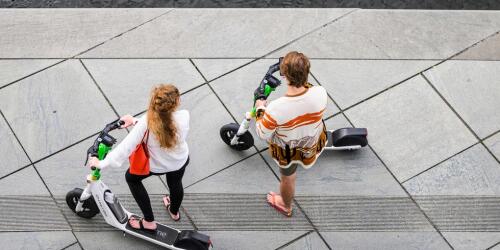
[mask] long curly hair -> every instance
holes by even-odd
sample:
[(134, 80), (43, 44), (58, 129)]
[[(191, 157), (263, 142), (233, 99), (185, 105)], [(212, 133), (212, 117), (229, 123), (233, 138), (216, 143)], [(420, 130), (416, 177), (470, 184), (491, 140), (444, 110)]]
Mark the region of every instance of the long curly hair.
[(167, 149), (172, 149), (178, 144), (177, 128), (173, 118), (173, 113), (179, 105), (180, 99), (179, 89), (172, 84), (161, 84), (152, 89), (150, 104), (147, 113), (148, 128), (156, 137), (161, 147)]

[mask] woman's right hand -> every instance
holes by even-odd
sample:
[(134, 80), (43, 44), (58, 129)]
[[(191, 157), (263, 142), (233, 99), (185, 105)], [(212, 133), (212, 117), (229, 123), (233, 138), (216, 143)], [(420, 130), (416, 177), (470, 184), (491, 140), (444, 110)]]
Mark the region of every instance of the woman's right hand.
[(120, 119), (120, 120), (125, 122), (124, 125), (121, 126), (121, 128), (126, 128), (132, 125), (134, 125), (136, 124), (138, 120), (134, 117), (128, 114), (123, 116)]

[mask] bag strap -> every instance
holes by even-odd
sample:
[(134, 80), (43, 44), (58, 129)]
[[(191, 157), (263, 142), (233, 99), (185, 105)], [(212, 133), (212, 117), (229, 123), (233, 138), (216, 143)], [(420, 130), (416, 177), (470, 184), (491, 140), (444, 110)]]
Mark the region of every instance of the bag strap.
[[(147, 157), (149, 158), (148, 144), (149, 134), (149, 129), (147, 129), (142, 139), (141, 143), (143, 144), (143, 148), (145, 152)], [(146, 138), (146, 142), (144, 142), (144, 138)]]

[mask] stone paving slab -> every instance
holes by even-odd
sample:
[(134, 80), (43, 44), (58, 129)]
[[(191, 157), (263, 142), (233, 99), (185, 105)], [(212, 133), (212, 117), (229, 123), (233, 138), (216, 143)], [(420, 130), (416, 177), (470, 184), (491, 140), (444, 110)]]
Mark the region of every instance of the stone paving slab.
[(54, 9), (1, 9), (0, 14), (0, 30), (2, 30), (0, 58), (66, 58), (71, 57), (141, 24), (151, 19), (169, 11), (169, 9), (67, 9), (63, 11)]
[(203, 74), (205, 78), (209, 81), (241, 66), (251, 62), (254, 59), (193, 59), (194, 63)]
[(246, 151), (240, 152), (232, 150), (220, 139), (219, 131), (222, 126), (232, 121), (230, 116), (212, 91), (206, 85), (186, 94), (181, 97), (181, 109), (187, 109), (190, 113), (190, 129), (187, 141), (190, 149), (190, 163), (186, 170), (183, 180), (184, 186), (188, 186), (195, 182), (235, 163), (257, 151), (250, 149)]
[(117, 118), (83, 67), (78, 60), (69, 60), (21, 81), (6, 88), (0, 89), (0, 108), (32, 160), (35, 161), (82, 139), (100, 130), (104, 124)]
[(454, 58), (453, 59), (476, 60), (500, 60), (500, 34), (498, 34), (482, 42), (476, 46), (468, 50)]
[(258, 249), (267, 250), (276, 249), (281, 246), (307, 232), (305, 231), (232, 231), (204, 231), (203, 233), (209, 234), (214, 245), (214, 249), (223, 250), (231, 250), (235, 249), (242, 250), (249, 250)]
[(135, 114), (145, 111), (149, 104), (151, 91), (153, 87), (161, 83), (172, 83), (176, 85), (181, 93), (190, 89), (203, 83), (203, 79), (189, 60), (185, 59), (162, 60), (132, 59), (134, 60), (118, 59), (112, 60), (83, 60), (83, 61), (109, 100), (120, 115), (129, 114)]
[(400, 59), (445, 59), (457, 53), (484, 38), (500, 30), (500, 14), (496, 12), (480, 11), (462, 11), (458, 12), (448, 11), (406, 10), (359, 10), (342, 19), (272, 54), (273, 57), (277, 57), (287, 51), (298, 50), (313, 58)]
[(7, 250), (19, 250), (23, 249), (38, 250), (59, 250), (64, 248), (77, 241), (70, 231), (61, 231), (59, 232), (12, 232), (0, 233), (0, 242), (2, 242), (2, 249)]
[(307, 231), (312, 230), (312, 226), (302, 212), (296, 208), (294, 211), (294, 216), (291, 218), (286, 217), (269, 206), (266, 202), (266, 198), (265, 194), (237, 194), (223, 193), (201, 194), (187, 193), (182, 205), (188, 212), (195, 225), (202, 231), (300, 231)]
[(337, 104), (344, 109), (373, 95), (391, 86), (404, 80), (438, 62), (437, 61), (425, 60), (312, 60), (311, 62), (313, 75), (317, 78), (321, 85), (325, 87)]
[(12, 82), (38, 71), (43, 69), (60, 61), (61, 60), (57, 60), (44, 59), (40, 60), (0, 60), (0, 67), (2, 70), (0, 73), (0, 88)]
[(123, 236), (122, 232), (115, 231), (113, 232), (75, 232), (75, 234), (84, 249), (112, 249), (135, 250), (165, 249), (161, 248), (154, 244), (144, 240), (142, 240), (130, 235)]
[[(251, 110), (253, 103), (253, 93), (271, 65), (278, 61), (275, 59), (266, 59), (262, 60), (259, 60), (248, 65), (220, 78), (210, 83), (214, 90), (231, 113), (239, 124), (245, 117), (245, 113)], [(249, 132), (253, 135), (256, 147), (261, 150), (267, 147), (266, 142), (260, 139), (255, 132), (255, 123), (251, 122), (250, 128)], [(325, 118), (339, 112), (338, 108), (334, 105), (333, 101), (329, 99), (327, 105), (327, 110), (324, 115)], [(270, 96), (269, 101), (275, 100), (286, 93), (286, 86), (280, 86)], [(233, 65), (234, 64), (233, 60), (220, 60), (219, 62), (221, 66), (218, 68), (227, 68), (226, 63)], [(309, 81), (313, 84), (317, 85), (313, 78), (309, 76)], [(227, 123), (234, 122), (232, 119), (227, 121)], [(212, 69), (216, 67), (213, 65)]]
[(495, 156), (497, 160), (500, 159), (500, 133), (498, 133), (492, 137), (487, 139), (484, 143)]
[(82, 250), (82, 249), (78, 243), (76, 243), (66, 248), (63, 249), (65, 250)]
[[(90, 172), (89, 168), (84, 166), (85, 157), (87, 150), (96, 138), (92, 137), (78, 144), (52, 156), (36, 164), (37, 168), (52, 194), (57, 195), (64, 195), (75, 188), (85, 188), (86, 184), (86, 177)], [(123, 166), (119, 168), (110, 167), (102, 170), (102, 180), (115, 194), (130, 194), (129, 188), (125, 180), (125, 173), (130, 166), (127, 159)], [(167, 192), (165, 185), (160, 181), (160, 177), (153, 176), (144, 180), (143, 183), (150, 194), (163, 194)], [(114, 131), (110, 134), (119, 141), (123, 140), (126, 134), (124, 130), (119, 131)]]
[(30, 166), (26, 168), (10, 175), (0, 180), (0, 195), (15, 195), (19, 196), (28, 195), (49, 196), (50, 195), (47, 189), (33, 167), (34, 166)]
[[(296, 193), (300, 195), (337, 195), (348, 196), (355, 195), (378, 196), (401, 196), (406, 197), (406, 194), (394, 178), (390, 174), (369, 148), (364, 148), (354, 151), (324, 151), (313, 167), (307, 170), (299, 167), (297, 171)], [(328, 129), (336, 129), (344, 127), (352, 127), (342, 115), (338, 115), (324, 122)], [(271, 166), (272, 170), (279, 176), (279, 170), (277, 165), (272, 159), (267, 151), (262, 153), (267, 161)], [(277, 185), (273, 190), (278, 189)]]
[(72, 230), (52, 198), (47, 196), (12, 196), (0, 196), (0, 204), (2, 208), (0, 211), (0, 232), (31, 231), (59, 231)]
[(321, 233), (329, 244), (335, 249), (405, 249), (438, 250), (451, 249), (440, 236), (440, 235), (434, 232), (321, 232)]
[(443, 232), (443, 234), (450, 243), (454, 248), (456, 250), (482, 250), (492, 246), (500, 241), (500, 232), (491, 232), (487, 233), (479, 232)]
[(2, 138), (0, 141), (0, 149), (2, 153), (2, 161), (0, 161), (0, 178), (20, 168), (30, 164), (30, 162), (26, 155), (21, 146), (16, 139), (5, 120), (0, 116), (0, 138)]
[(185, 188), (185, 192), (192, 193), (228, 193), (251, 194), (261, 193), (264, 198), (266, 193), (275, 188), (279, 183), (273, 173), (259, 155), (255, 155), (240, 162), (233, 166), (203, 180), (189, 187)]
[(164, 16), (82, 55), (82, 57), (199, 57), (251, 57), (262, 56), (294, 39), (353, 10), (351, 9), (213, 9), (209, 11), (202, 9), (176, 9), (170, 13)]
[(327, 246), (316, 232), (312, 232), (289, 245), (281, 249), (292, 250), (294, 249), (299, 250), (325, 250), (329, 249), (328, 246)]
[(421, 172), (473, 144), (476, 140), (459, 119), (446, 105), (421, 76), (417, 76), (347, 111), (346, 115), (356, 126), (369, 128), (369, 137), (370, 144), (399, 180), (403, 181)]
[(411, 195), (500, 195), (500, 165), (480, 143), (471, 148), (425, 172), (409, 180), (403, 184)]
[(425, 75), (451, 105), (480, 138), (488, 136), (500, 129), (500, 113), (498, 109), (500, 106), (500, 85), (497, 80), (500, 76), (500, 62), (490, 61), (448, 61), (424, 73)]

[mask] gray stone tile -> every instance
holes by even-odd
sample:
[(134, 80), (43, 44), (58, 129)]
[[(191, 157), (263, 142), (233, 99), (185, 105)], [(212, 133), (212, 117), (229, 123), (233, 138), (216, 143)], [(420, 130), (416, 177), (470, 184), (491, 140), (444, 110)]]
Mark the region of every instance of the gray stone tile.
[(500, 133), (497, 133), (497, 134), (490, 138), (484, 141), (485, 144), (489, 149), (496, 157), (498, 159), (500, 159)]
[(2, 249), (6, 250), (23, 249), (58, 250), (62, 249), (77, 241), (73, 235), (70, 231), (53, 231), (51, 232), (8, 232), (0, 233), (0, 240), (2, 247)]
[(425, 81), (422, 77), (417, 76), (347, 111), (345, 115), (358, 127), (368, 127), (370, 144), (398, 179), (399, 181), (403, 181), (413, 176), (469, 146), (475, 142), (475, 138), (468, 130), (459, 119)]
[(124, 237), (122, 231), (115, 231), (111, 232), (75, 232), (75, 234), (84, 249), (113, 249), (134, 250), (138, 250), (142, 249), (146, 250), (153, 249), (164, 249), (154, 244), (144, 240), (135, 237), (131, 235), (127, 235)]
[[(352, 195), (375, 196), (406, 196), (403, 190), (369, 148), (366, 147), (355, 151), (324, 151), (313, 167), (307, 170), (299, 167), (297, 171), (296, 192), (297, 195), (334, 195), (347, 196)], [(345, 118), (339, 115), (326, 121), (325, 124), (330, 129), (336, 129), (342, 127), (351, 127)], [(277, 164), (272, 159), (268, 152), (263, 153), (265, 158), (270, 164), (274, 172), (280, 176)]]
[[(229, 110), (239, 123), (244, 119), (245, 113), (251, 110), (253, 103), (253, 93), (264, 76), (270, 66), (276, 62), (276, 59), (267, 59), (254, 62), (246, 66), (220, 78), (210, 83), (211, 85)], [(267, 147), (267, 143), (259, 138), (255, 132), (255, 123), (251, 122), (250, 131), (254, 137), (257, 148), (262, 149)], [(286, 86), (283, 85), (278, 88), (270, 96), (269, 101), (274, 100), (286, 94)], [(330, 99), (324, 116), (328, 117), (339, 111)], [(223, 65), (228, 63), (233, 64), (232, 60), (221, 60), (216, 62)], [(309, 81), (313, 84), (317, 84), (312, 77), (309, 77)], [(233, 121), (229, 120), (226, 122), (229, 123)]]
[(213, 9), (209, 10), (203, 9), (176, 9), (165, 16), (111, 41), (83, 55), (83, 57), (219, 57), (252, 57), (261, 56), (314, 29), (321, 26), (352, 10), (350, 9)]
[(209, 231), (204, 233), (209, 235), (214, 245), (214, 249), (223, 250), (231, 250), (235, 249), (242, 250), (247, 250), (260, 249), (264, 250), (269, 249), (276, 249), (284, 244), (305, 233), (305, 231), (234, 231)]
[(455, 250), (481, 250), (486, 249), (490, 247), (500, 241), (500, 232), (442, 232), (444, 236), (448, 241), (453, 246)]
[(266, 164), (258, 154), (243, 161), (208, 178), (185, 189), (185, 191), (191, 193), (237, 193), (241, 194), (246, 193), (260, 193), (265, 194), (276, 187), (278, 185), (278, 181)]
[(183, 92), (203, 83), (203, 79), (189, 60), (185, 59), (159, 60), (135, 59), (131, 60), (119, 59), (113, 60), (84, 60), (85, 64), (103, 91), (117, 111), (121, 114), (136, 114), (147, 109), (149, 103), (151, 90), (156, 85), (162, 83), (173, 83)]
[(329, 249), (323, 241), (316, 232), (313, 232), (285, 247), (282, 249), (291, 250), (295, 249), (298, 250), (319, 250), (323, 249), (324, 250)]
[(441, 250), (450, 248), (437, 232), (321, 232), (322, 235), (331, 246), (336, 249), (423, 249), (427, 250), (432, 249)]
[(243, 152), (234, 151), (227, 146), (221, 139), (219, 133), (221, 127), (226, 124), (232, 121), (230, 116), (219, 101), (213, 92), (205, 85), (195, 90), (186, 94), (181, 97), (181, 109), (187, 109), (190, 113), (190, 129), (187, 140), (190, 150), (190, 163), (186, 170), (183, 181), (185, 187), (228, 166), (238, 161), (251, 154), (257, 152), (253, 148)]
[(4, 119), (0, 115), (0, 138), (2, 138), (0, 141), (0, 150), (2, 153), (2, 160), (0, 163), (0, 177), (10, 173), (30, 163), (29, 160), (24, 152), (13, 134)]
[(484, 41), (454, 58), (452, 59), (480, 60), (500, 60), (500, 34), (498, 34)]
[(0, 13), (0, 29), (3, 35), (0, 41), (0, 58), (28, 58), (71, 57), (134, 27), (150, 19), (168, 11), (168, 9), (74, 9), (3, 9)]
[(497, 107), (500, 107), (500, 86), (497, 81), (500, 76), (500, 62), (488, 61), (448, 61), (426, 72), (425, 75), (451, 105), (480, 138), (484, 138), (500, 129), (500, 113)]
[[(85, 188), (86, 182), (86, 177), (90, 172), (88, 168), (83, 165), (85, 161), (85, 157), (87, 150), (92, 144), (95, 138), (91, 138), (54, 155), (36, 164), (36, 166), (45, 182), (52, 193), (57, 196), (62, 196), (74, 188)], [(115, 194), (130, 194), (129, 188), (125, 180), (125, 173), (129, 167), (128, 160), (124, 164), (121, 168), (110, 167), (102, 170), (102, 180)], [(153, 176), (142, 181), (150, 194), (163, 194), (167, 192), (167, 188), (163, 184), (158, 177)], [(114, 131), (110, 133), (120, 142), (125, 137), (126, 133), (123, 129), (122, 131)]]
[(484, 147), (483, 145), (479, 144), (446, 161), (410, 180), (403, 184), (411, 195), (500, 195), (500, 166)]
[(33, 161), (37, 160), (67, 146), (100, 130), (102, 126), (116, 117), (107, 103), (78, 60), (69, 60), (5, 88), (0, 91), (0, 108)]
[(0, 60), (0, 67), (2, 70), (0, 73), (0, 87), (1, 87), (12, 82), (35, 72), (58, 62), (60, 60), (54, 60), (47, 59), (43, 60)]
[(407, 59), (442, 59), (447, 58), (499, 30), (500, 26), (500, 14), (494, 12), (480, 11), (462, 11), (458, 12), (429, 10), (359, 10), (342, 19), (329, 25), (286, 47), (276, 52), (272, 56), (282, 55), (287, 51), (298, 50), (313, 58), (350, 58)]
[(0, 195), (33, 195), (48, 196), (50, 195), (40, 178), (32, 166), (27, 168), (19, 171), (15, 173), (0, 180)]
[(198, 68), (204, 75), (209, 81), (219, 76), (237, 68), (253, 60), (251, 59), (193, 59), (193, 61)]
[(82, 250), (82, 249), (78, 243), (76, 243), (64, 249), (65, 250)]
[(423, 70), (436, 63), (438, 61), (418, 60), (312, 60), (312, 72), (317, 79), (327, 90), (340, 107), (344, 109), (385, 89)]

